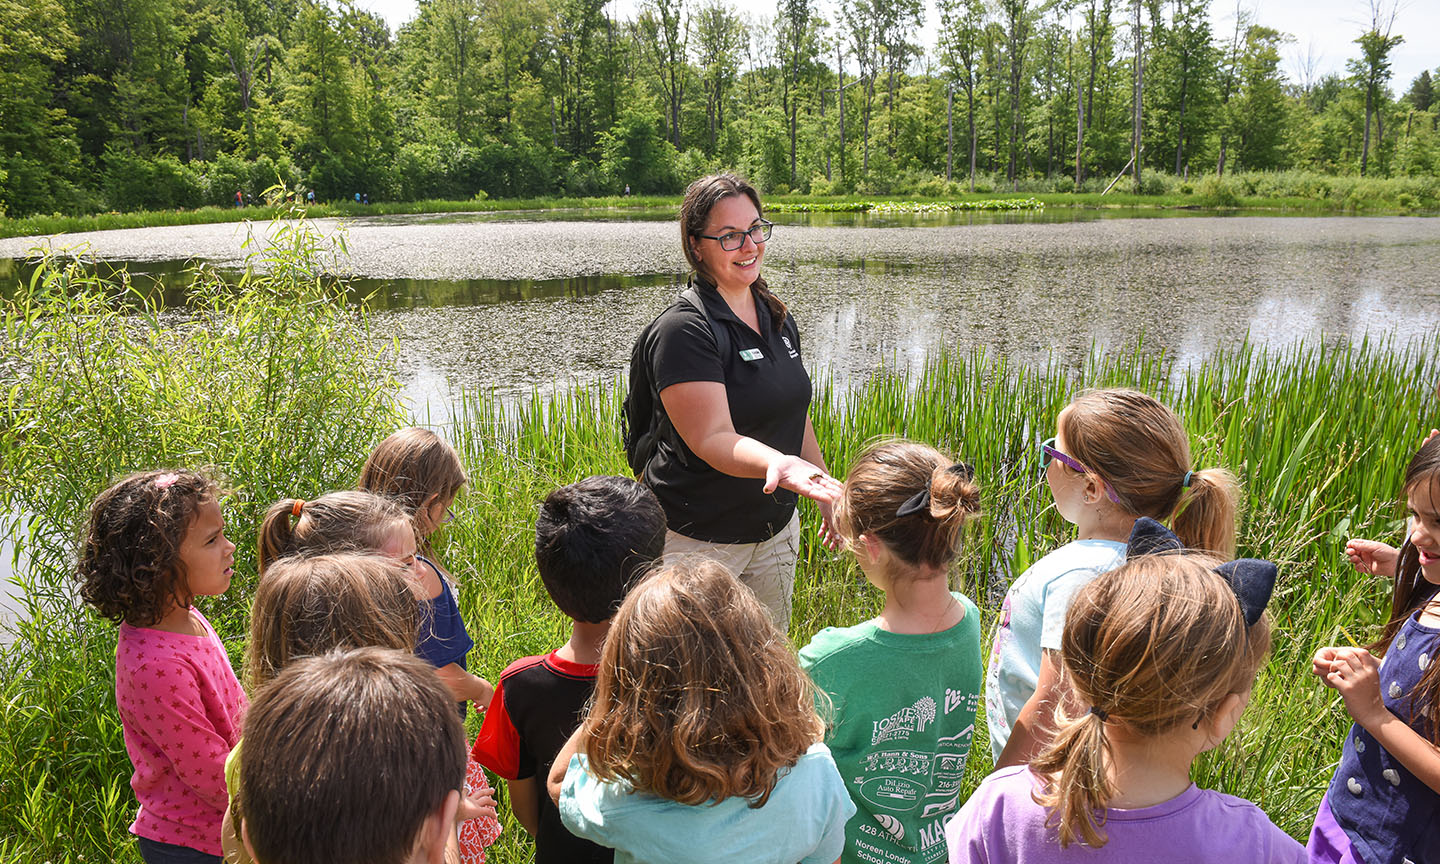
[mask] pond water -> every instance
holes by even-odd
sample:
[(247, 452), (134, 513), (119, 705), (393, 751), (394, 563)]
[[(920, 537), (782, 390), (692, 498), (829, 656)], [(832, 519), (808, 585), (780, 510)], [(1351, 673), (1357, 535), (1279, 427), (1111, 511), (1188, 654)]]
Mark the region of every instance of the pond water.
[[(1026, 363), (1053, 357), (1078, 364), (1092, 346), (1126, 346), (1139, 339), (1189, 360), (1244, 336), (1263, 346), (1282, 347), (1304, 339), (1413, 338), (1440, 330), (1440, 220), (1414, 217), (1227, 217), (1187, 214), (1187, 218), (1087, 218), (1109, 211), (1065, 211), (1085, 218), (1053, 220), (1045, 217), (1008, 221), (993, 214), (966, 214), (963, 225), (933, 217), (916, 225), (792, 224), (779, 225), (766, 251), (765, 276), (795, 314), (811, 371), (834, 376), (842, 383), (866, 376), (882, 362), (912, 367), (940, 345), (964, 351), (982, 345)], [(456, 391), (491, 387), (504, 394), (553, 388), (622, 372), (635, 334), (676, 295), (684, 277), (673, 222), (627, 215), (619, 221), (536, 218), (536, 213), (355, 219), (345, 227), (348, 254), (339, 261), (357, 296), (370, 296), (379, 322), (399, 334), (401, 379), (417, 416), (441, 421)], [(223, 269), (243, 267), (246, 228), (226, 225), (111, 231), (55, 239), (56, 246), (83, 243), (89, 257), (156, 277), (175, 301), (189, 261), (208, 261)], [(12, 285), (26, 267), (3, 260), (24, 255), (35, 238), (0, 241), (0, 282)]]

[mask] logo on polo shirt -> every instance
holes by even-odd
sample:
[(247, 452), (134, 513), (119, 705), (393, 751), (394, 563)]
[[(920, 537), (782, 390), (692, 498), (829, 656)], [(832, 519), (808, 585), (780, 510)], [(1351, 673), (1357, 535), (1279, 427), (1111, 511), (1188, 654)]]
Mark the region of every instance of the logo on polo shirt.
[(789, 352), (789, 358), (796, 358), (799, 356), (798, 352), (794, 349), (792, 344), (788, 337), (789, 336), (782, 336), (782, 340)]

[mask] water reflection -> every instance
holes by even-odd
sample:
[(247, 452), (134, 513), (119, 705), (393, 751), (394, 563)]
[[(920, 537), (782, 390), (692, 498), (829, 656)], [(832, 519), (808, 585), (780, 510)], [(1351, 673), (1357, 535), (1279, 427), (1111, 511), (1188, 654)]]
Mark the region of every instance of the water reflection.
[[(1113, 220), (1072, 224), (994, 224), (964, 228), (797, 228), (776, 237), (767, 250), (766, 277), (797, 318), (808, 367), (843, 384), (869, 375), (882, 361), (913, 368), (940, 345), (963, 351), (981, 345), (1021, 362), (1082, 362), (1092, 346), (1129, 346), (1137, 339), (1190, 361), (1247, 335), (1256, 344), (1282, 348), (1304, 338), (1425, 337), (1440, 328), (1440, 220), (1409, 218), (1273, 218)], [(678, 294), (681, 276), (664, 270), (671, 258), (669, 226), (597, 230), (597, 226), (516, 223), (503, 226), (508, 263), (539, 275), (558, 268), (528, 257), (545, 252), (558, 260), (640, 271), (639, 275), (591, 275), (557, 279), (355, 279), (352, 294), (371, 297), (381, 328), (398, 334), (400, 374), (416, 412), (443, 413), (461, 388), (495, 388), (505, 394), (558, 387), (623, 371), (635, 334)], [(393, 248), (385, 239), (426, 229), (374, 227), (355, 234), (352, 249), (364, 239), (377, 261)], [(131, 267), (161, 280), (168, 300), (186, 262), (137, 262)], [(400, 274), (410, 258), (391, 250)], [(447, 242), (495, 242), (445, 235)], [(586, 257), (575, 252), (576, 237), (586, 243)], [(23, 264), (6, 281), (25, 275)]]

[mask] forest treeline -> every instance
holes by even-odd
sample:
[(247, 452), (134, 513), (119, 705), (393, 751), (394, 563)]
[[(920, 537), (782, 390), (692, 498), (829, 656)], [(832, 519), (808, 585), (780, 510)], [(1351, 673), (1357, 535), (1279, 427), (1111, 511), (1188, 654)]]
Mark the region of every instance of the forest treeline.
[(645, 0), (631, 18), (616, 17), (608, 0), (420, 0), (417, 15), (393, 36), (380, 17), (338, 0), (0, 0), (0, 215), (172, 208), (231, 203), (239, 190), (252, 197), (278, 180), (330, 200), (362, 194), (374, 201), (671, 192), (719, 165), (739, 167), (767, 191), (934, 195), (979, 187), (1037, 191), (1097, 190), (1134, 161), (1129, 182), (1142, 191), (1200, 175), (1293, 168), (1322, 173), (1395, 177), (1440, 174), (1440, 112), (1429, 71), (1410, 82), (1392, 81), (1391, 54), (1404, 37), (1376, 0), (1343, 74), (1316, 75), (1312, 57), (1291, 80), (1281, 67), (1292, 40), (1239, 6), (1226, 32), (1212, 32), (1209, 0), (939, 0), (939, 46), (919, 45), (923, 0), (778, 0), (770, 17), (741, 16), (727, 0)]

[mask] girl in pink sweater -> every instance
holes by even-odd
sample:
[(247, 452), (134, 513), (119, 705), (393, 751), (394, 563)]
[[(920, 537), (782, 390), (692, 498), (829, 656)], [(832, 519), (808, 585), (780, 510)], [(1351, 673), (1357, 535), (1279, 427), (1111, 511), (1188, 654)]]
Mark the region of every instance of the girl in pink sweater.
[(91, 506), (88, 531), (77, 572), (82, 597), (104, 617), (120, 622), (116, 664), (116, 695), (127, 750), (135, 770), (130, 782), (141, 807), (129, 830), (137, 836), (141, 855), (148, 864), (220, 861), (220, 824), (227, 799), (222, 769), (225, 757), (238, 738), (247, 700), (214, 628), (192, 604), (195, 597), (221, 595), (231, 583), (235, 545), (226, 538), (215, 483), (193, 471), (152, 471), (126, 477), (99, 495)]

